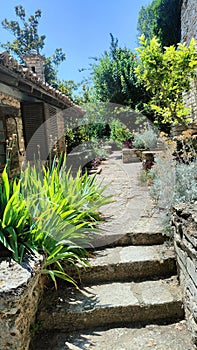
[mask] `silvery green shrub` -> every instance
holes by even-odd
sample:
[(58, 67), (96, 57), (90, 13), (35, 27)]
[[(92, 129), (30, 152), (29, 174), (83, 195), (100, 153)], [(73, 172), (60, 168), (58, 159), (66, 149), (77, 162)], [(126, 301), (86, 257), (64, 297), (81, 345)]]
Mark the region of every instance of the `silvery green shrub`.
[(143, 131), (136, 132), (134, 135), (133, 147), (139, 149), (147, 149), (156, 148), (157, 144), (157, 135), (153, 128), (148, 125), (148, 126), (144, 127), (146, 128), (141, 130)]

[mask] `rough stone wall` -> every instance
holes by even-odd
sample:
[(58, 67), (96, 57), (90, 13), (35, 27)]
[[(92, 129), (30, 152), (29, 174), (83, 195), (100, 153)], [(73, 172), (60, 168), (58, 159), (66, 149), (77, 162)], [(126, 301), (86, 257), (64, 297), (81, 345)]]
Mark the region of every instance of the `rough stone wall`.
[(64, 118), (63, 113), (59, 112), (58, 115), (57, 122), (58, 136), (59, 134), (58, 139), (58, 143), (59, 151), (64, 153), (65, 151), (66, 153), (65, 135), (64, 137), (65, 133), (65, 122)]
[(195, 78), (191, 85), (191, 90), (188, 92), (184, 94), (184, 101), (185, 105), (189, 107), (191, 109), (190, 116), (191, 117), (193, 122), (197, 122), (197, 78)]
[(16, 99), (8, 95), (3, 94), (5, 93), (0, 92), (0, 105), (8, 106), (16, 108), (16, 109), (20, 109), (20, 104), (19, 100)]
[(186, 319), (188, 320), (188, 325), (192, 333), (193, 340), (196, 346), (197, 344), (197, 201), (195, 204), (189, 205), (179, 205), (174, 208), (173, 218), (174, 236), (174, 240), (175, 250), (177, 258), (177, 264), (180, 282), (183, 292), (184, 303), (186, 315)]
[(181, 14), (181, 33), (182, 41), (187, 43), (188, 44), (189, 44), (192, 37), (196, 39), (197, 39), (197, 1), (195, 0), (183, 0)]
[(18, 169), (21, 165), (23, 158), (24, 147), (23, 132), (23, 128), (21, 115), (20, 108), (20, 101), (8, 95), (6, 95), (0, 92), (0, 112), (1, 116), (5, 117), (6, 121), (7, 137), (7, 139), (13, 138), (13, 135), (16, 135), (16, 141), (12, 151), (12, 162), (11, 167), (13, 170)]
[(42, 259), (28, 259), (22, 266), (18, 264), (10, 258), (1, 258), (0, 261), (0, 349), (5, 350), (28, 350), (31, 337), (30, 326), (34, 324), (38, 303), (42, 294), (42, 287), (39, 281), (41, 271)]
[[(193, 37), (197, 40), (197, 1), (195, 0), (183, 0), (181, 14), (181, 38), (182, 42), (186, 42), (187, 46), (188, 45)], [(193, 121), (197, 122), (197, 79), (195, 79), (191, 91), (187, 94), (185, 94), (184, 99), (186, 106), (190, 107), (191, 109), (191, 116), (193, 120)]]
[(11, 116), (7, 118), (7, 127), (8, 137), (13, 137), (13, 135), (16, 135), (16, 139), (15, 144), (12, 151), (11, 167), (15, 172), (16, 170), (21, 168), (22, 163), (24, 159), (24, 150), (25, 146), (24, 145), (23, 130), (22, 117), (17, 117)]

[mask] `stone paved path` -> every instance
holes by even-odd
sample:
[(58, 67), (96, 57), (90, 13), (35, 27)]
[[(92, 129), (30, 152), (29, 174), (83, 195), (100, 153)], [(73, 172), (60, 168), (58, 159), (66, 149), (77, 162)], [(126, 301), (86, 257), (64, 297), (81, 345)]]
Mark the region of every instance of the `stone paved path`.
[(59, 290), (55, 291), (47, 290), (40, 307), (38, 318), (41, 330), (32, 343), (32, 350), (77, 350), (81, 349), (106, 350), (143, 350), (147, 349), (164, 350), (193, 350), (190, 334), (187, 329), (182, 304), (182, 297), (176, 275), (176, 265), (173, 248), (165, 244), (157, 213), (154, 209), (146, 187), (140, 186), (138, 177), (141, 167), (141, 163), (127, 164), (123, 165), (120, 152), (114, 152), (102, 166), (103, 170), (97, 181), (103, 179), (103, 183), (109, 183), (106, 193), (113, 195), (114, 202), (101, 209), (106, 218), (106, 222), (101, 225), (103, 232), (92, 241), (95, 247), (94, 258), (89, 259), (93, 267), (85, 271), (79, 268), (76, 278), (80, 275), (81, 292), (62, 284)]
[[(123, 164), (121, 154), (120, 152), (114, 152), (107, 161), (103, 162), (102, 170), (103, 170), (100, 176), (98, 176), (98, 181), (102, 181), (102, 185), (108, 185), (107, 189), (105, 192), (106, 195), (112, 195), (112, 199), (115, 202), (104, 206), (101, 210), (106, 218), (106, 222), (100, 226), (104, 232), (92, 242), (95, 247), (104, 246), (111, 243), (112, 244), (118, 240), (121, 245), (128, 242), (128, 236), (131, 236), (135, 232), (140, 234), (144, 227), (146, 232), (148, 224), (151, 228), (152, 232), (150, 233), (155, 234), (161, 231), (161, 228), (156, 218), (157, 214), (153, 208), (153, 204), (148, 194), (147, 187), (141, 185), (138, 176), (140, 173), (142, 166), (140, 162), (138, 163)], [(150, 234), (148, 238), (150, 245), (151, 243)], [(136, 238), (140, 240), (140, 236)], [(155, 235), (154, 237), (154, 243), (155, 241)]]

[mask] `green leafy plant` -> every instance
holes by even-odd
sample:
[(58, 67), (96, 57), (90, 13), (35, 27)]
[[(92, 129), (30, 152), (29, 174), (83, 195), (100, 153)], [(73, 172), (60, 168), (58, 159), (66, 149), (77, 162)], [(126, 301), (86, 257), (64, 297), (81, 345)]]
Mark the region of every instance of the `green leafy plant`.
[(21, 193), (21, 182), (17, 180), (10, 181), (8, 176), (7, 165), (2, 174), (0, 188), (0, 240), (1, 244), (5, 247), (17, 262), (21, 262), (24, 256), (25, 251), (27, 250), (35, 252), (35, 246), (33, 241), (28, 234), (31, 223), (31, 218), (27, 209), (26, 204), (23, 197)]
[(101, 206), (109, 202), (109, 198), (103, 195), (104, 188), (96, 181), (95, 177), (90, 177), (85, 173), (82, 177), (79, 170), (75, 178), (71, 174), (66, 168), (66, 159), (60, 158), (57, 164), (55, 158), (50, 168), (43, 166), (38, 162), (33, 165), (28, 164), (26, 168), (21, 173), (19, 180), (9, 180), (7, 169), (4, 169), (0, 190), (0, 242), (10, 253), (16, 261), (22, 262), (25, 254), (28, 253), (36, 254), (40, 253), (45, 255), (45, 261), (42, 273), (50, 275), (56, 286), (56, 278), (61, 278), (69, 282), (76, 283), (66, 272), (64, 265), (65, 261), (70, 264), (80, 263), (82, 265), (88, 265), (86, 247), (91, 245), (90, 235), (97, 232), (96, 224), (102, 219), (101, 214), (97, 211)]
[(189, 46), (180, 43), (177, 48), (174, 46), (165, 47), (164, 51), (159, 41), (156, 37), (152, 38), (149, 43), (143, 34), (140, 39), (140, 47), (136, 49), (139, 54), (139, 63), (135, 70), (137, 77), (144, 85), (146, 89), (151, 95), (148, 104), (151, 109), (155, 114), (156, 120), (160, 118), (162, 123), (169, 123), (173, 124), (182, 123), (186, 123), (190, 121), (188, 117), (190, 110), (184, 107), (183, 98), (183, 93), (189, 90), (192, 80), (195, 76), (195, 69), (197, 65), (196, 52), (196, 41), (192, 39)]
[(109, 198), (102, 196), (104, 189), (95, 181), (95, 177), (90, 177), (85, 173), (82, 177), (79, 170), (75, 178), (71, 175), (70, 171), (66, 171), (66, 162), (65, 158), (62, 164), (62, 160), (55, 166), (50, 169), (44, 167), (40, 168), (39, 165), (32, 167), (29, 164), (26, 170), (22, 174), (22, 189), (27, 207), (35, 222), (31, 229), (31, 233), (38, 244), (40, 249), (45, 253), (46, 257), (45, 267), (42, 273), (49, 274), (56, 284), (56, 277), (62, 278), (68, 281), (72, 281), (70, 277), (65, 273), (64, 268), (61, 262), (65, 260), (73, 265), (76, 262), (83, 264), (87, 264), (86, 253), (85, 247), (90, 246), (90, 241), (89, 235), (97, 231), (95, 226), (101, 218), (98, 212), (98, 208), (102, 205), (109, 202)]
[(172, 207), (178, 203), (191, 203), (197, 200), (197, 162), (196, 151), (193, 145), (192, 136), (189, 141), (189, 132), (187, 131), (182, 135), (177, 138), (182, 142), (182, 148), (180, 151), (180, 144), (177, 152), (177, 139), (176, 141), (169, 139), (165, 141), (168, 142), (168, 149), (155, 159), (155, 164), (149, 173), (152, 178), (150, 189), (150, 194), (158, 207), (161, 209), (163, 226), (166, 227), (166, 232), (169, 233), (170, 229), (171, 211)]
[(153, 0), (146, 6), (142, 6), (139, 12), (137, 28), (139, 35), (145, 34), (146, 39), (151, 40), (153, 36), (157, 36), (159, 39), (163, 47), (171, 45), (176, 45), (180, 41), (181, 37), (181, 10), (182, 0)]
[(80, 125), (78, 126), (73, 123), (73, 125), (69, 127), (66, 124), (66, 131), (65, 135), (67, 146), (67, 152), (70, 153), (73, 149), (82, 144), (90, 140), (90, 137), (88, 133), (87, 134), (87, 129), (85, 125)]
[(132, 134), (128, 128), (118, 119), (115, 119), (111, 121), (110, 126), (110, 139), (115, 142), (118, 144), (116, 145), (122, 146), (122, 143), (127, 140), (131, 138), (132, 136)]
[(115, 103), (133, 108), (135, 109), (136, 105), (141, 105), (141, 101), (146, 99), (145, 94), (145, 89), (138, 83), (134, 69), (136, 65), (136, 55), (129, 49), (125, 47), (121, 48), (118, 43), (118, 39), (111, 34), (110, 33), (111, 40), (109, 50), (104, 52), (100, 57), (93, 58), (93, 62), (89, 66), (91, 73), (90, 79), (92, 82), (93, 87), (92, 92), (92, 100)]

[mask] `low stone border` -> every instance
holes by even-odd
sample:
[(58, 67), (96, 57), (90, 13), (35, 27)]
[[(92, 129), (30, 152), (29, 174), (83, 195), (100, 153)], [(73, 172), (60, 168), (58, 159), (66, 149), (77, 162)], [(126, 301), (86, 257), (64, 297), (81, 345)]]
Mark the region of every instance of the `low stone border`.
[(123, 163), (132, 163), (141, 161), (145, 163), (150, 161), (153, 162), (154, 162), (154, 158), (158, 155), (162, 154), (163, 152), (163, 150), (158, 148), (158, 149), (145, 150), (143, 149), (135, 149), (123, 148), (122, 153), (123, 159)]
[(42, 255), (40, 258), (31, 257), (26, 259), (26, 261), (21, 265), (17, 263), (11, 258), (0, 258), (0, 349), (7, 350), (28, 350), (31, 337), (30, 327), (34, 324), (38, 305), (43, 289), (39, 283), (43, 261)]

